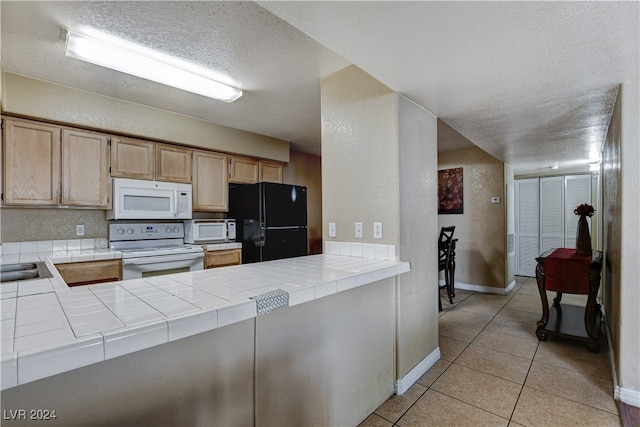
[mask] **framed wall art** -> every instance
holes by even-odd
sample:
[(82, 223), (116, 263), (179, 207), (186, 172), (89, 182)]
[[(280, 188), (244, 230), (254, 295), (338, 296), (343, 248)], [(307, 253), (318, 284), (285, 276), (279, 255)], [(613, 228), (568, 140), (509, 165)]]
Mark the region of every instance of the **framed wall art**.
[(438, 209), (438, 214), (463, 214), (463, 168), (450, 168), (452, 169), (438, 170), (438, 196), (439, 200)]

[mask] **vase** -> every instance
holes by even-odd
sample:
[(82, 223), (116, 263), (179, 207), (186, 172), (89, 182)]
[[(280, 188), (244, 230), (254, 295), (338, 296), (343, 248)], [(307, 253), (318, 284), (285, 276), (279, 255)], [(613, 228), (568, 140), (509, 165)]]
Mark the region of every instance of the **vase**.
[(585, 215), (581, 215), (578, 221), (576, 239), (576, 254), (590, 255), (592, 254), (592, 250), (590, 233), (587, 219)]

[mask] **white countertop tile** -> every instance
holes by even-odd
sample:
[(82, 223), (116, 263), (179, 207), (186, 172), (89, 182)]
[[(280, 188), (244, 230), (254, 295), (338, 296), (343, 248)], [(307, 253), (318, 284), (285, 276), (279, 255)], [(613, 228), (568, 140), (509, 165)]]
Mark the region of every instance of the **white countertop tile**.
[(99, 362), (104, 360), (104, 354), (103, 337), (100, 335), (94, 335), (70, 341), (68, 340), (59, 342), (49, 346), (41, 346), (18, 352), (18, 384), (23, 384), (60, 373)]
[(2, 390), (9, 388), (14, 387), (18, 384), (18, 378), (17, 353), (4, 353), (4, 344), (3, 342), (3, 348), (1, 360), (1, 368), (0, 370), (2, 374), (1, 383)]
[(165, 343), (168, 341), (167, 321), (161, 321), (121, 329), (102, 333), (104, 340), (104, 356), (105, 360), (109, 359)]
[(218, 327), (218, 310), (210, 310), (185, 315), (180, 317), (176, 317), (168, 320), (168, 334), (171, 341), (183, 338), (207, 331)]
[[(362, 257), (335, 255), (318, 255), (259, 263), (69, 288), (52, 264), (66, 261), (121, 258), (120, 252), (107, 249), (86, 249), (92, 242), (88, 241), (56, 241), (31, 245), (43, 251), (33, 257), (45, 260), (55, 277), (48, 279), (3, 283), (1, 305), (2, 385), (3, 389), (75, 368), (256, 317), (257, 309), (255, 297), (276, 290), (287, 292), (290, 307), (400, 274), (409, 270), (408, 263), (378, 259), (374, 255), (375, 246), (370, 244), (371, 258), (365, 258), (366, 245), (362, 244)], [(2, 263), (15, 262), (14, 257), (27, 257), (16, 245), (4, 244)]]
[(3, 299), (0, 303), (0, 320), (10, 319), (14, 319), (15, 317), (17, 301), (16, 297), (9, 299)]

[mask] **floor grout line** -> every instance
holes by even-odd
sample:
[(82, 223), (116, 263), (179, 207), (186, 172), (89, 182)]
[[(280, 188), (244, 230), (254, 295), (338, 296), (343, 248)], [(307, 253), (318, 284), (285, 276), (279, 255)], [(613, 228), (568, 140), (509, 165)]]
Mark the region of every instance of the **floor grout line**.
[[(580, 405), (613, 415), (619, 414), (564, 396), (540, 390), (535, 387), (527, 386), (527, 380), (529, 379), (534, 362), (542, 363), (557, 368), (599, 379), (608, 380), (605, 378), (551, 363), (546, 363), (535, 359), (541, 348), (541, 342), (527, 339), (521, 336), (497, 330), (488, 329), (489, 325), (506, 309), (512, 310), (523, 313), (531, 313), (517, 308), (507, 307), (513, 300), (525, 287), (531, 281), (535, 281), (535, 278), (527, 278), (524, 282), (518, 283), (516, 288), (493, 315), (466, 310), (459, 305), (475, 295), (487, 295), (482, 293), (470, 291), (454, 305), (439, 314), (438, 321), (453, 310), (457, 310), (472, 314), (491, 318), (469, 342), (456, 338), (438, 334), (440, 338), (445, 338), (464, 345), (461, 351), (451, 360), (440, 358), (449, 365), (433, 380), (429, 386), (415, 382), (426, 389), (400, 414), (395, 422), (384, 417), (374, 411), (375, 414), (395, 427), (401, 427), (401, 421), (424, 396), (429, 390), (455, 400), (502, 419), (508, 423), (515, 422), (513, 418), (520, 403), (525, 387), (552, 395)], [(433, 388), (433, 385), (454, 365), (459, 366), (519, 385), (519, 391), (513, 407), (508, 418), (481, 407), (465, 401)], [(522, 384), (473, 368), (468, 367), (456, 362), (460, 357), (472, 344), (483, 348), (519, 358), (528, 360), (528, 368)], [(475, 342), (483, 331), (488, 331), (497, 334), (529, 341), (537, 343), (531, 358), (521, 356), (506, 352), (500, 349), (485, 346)], [(514, 320), (506, 318), (505, 321), (509, 322), (529, 324), (531, 322)], [(469, 324), (446, 318), (445, 321), (468, 326)], [(485, 304), (494, 306), (497, 304)], [(531, 294), (526, 292), (524, 294)]]

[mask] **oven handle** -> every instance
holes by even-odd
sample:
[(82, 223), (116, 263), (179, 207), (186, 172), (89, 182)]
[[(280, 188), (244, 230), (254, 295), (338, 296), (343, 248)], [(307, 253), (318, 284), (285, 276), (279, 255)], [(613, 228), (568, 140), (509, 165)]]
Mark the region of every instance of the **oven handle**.
[(204, 258), (204, 253), (189, 253), (191, 254), (171, 255), (165, 255), (158, 257), (150, 256), (152, 257), (135, 258), (127, 259), (123, 259), (123, 265), (140, 265), (156, 263), (161, 262), (184, 261), (202, 259)]

